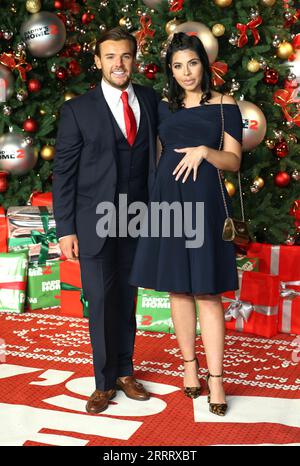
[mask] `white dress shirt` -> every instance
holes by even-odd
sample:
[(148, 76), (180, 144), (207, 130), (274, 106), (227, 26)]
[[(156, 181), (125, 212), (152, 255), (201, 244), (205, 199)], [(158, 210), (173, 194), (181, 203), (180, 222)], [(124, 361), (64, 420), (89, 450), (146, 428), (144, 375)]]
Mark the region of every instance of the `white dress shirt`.
[[(101, 81), (101, 85), (104, 97), (119, 127), (126, 139), (127, 139), (126, 129), (124, 116), (123, 105), (121, 98), (122, 91), (112, 86), (103, 79)], [(132, 109), (135, 117), (138, 131), (140, 120), (140, 106), (138, 100), (136, 96), (131, 81), (126, 89), (125, 89), (128, 93), (128, 101), (129, 105)], [(66, 235), (59, 238), (59, 240), (65, 237), (70, 235)]]

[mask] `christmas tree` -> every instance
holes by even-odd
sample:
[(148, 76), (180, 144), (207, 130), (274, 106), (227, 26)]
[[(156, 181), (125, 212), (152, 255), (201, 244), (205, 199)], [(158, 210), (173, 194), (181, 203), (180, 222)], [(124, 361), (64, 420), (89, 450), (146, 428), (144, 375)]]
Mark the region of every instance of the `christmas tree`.
[[(54, 147), (60, 108), (64, 101), (85, 92), (99, 81), (99, 75), (94, 65), (93, 56), (95, 43), (101, 31), (120, 25), (135, 35), (138, 43), (137, 66), (133, 81), (152, 87), (162, 96), (165, 90), (164, 59), (168, 41), (174, 32), (183, 31), (189, 34), (197, 34), (204, 44), (208, 53), (213, 73), (213, 85), (216, 90), (234, 96), (241, 110), (244, 123), (244, 148), (241, 175), (245, 214), (253, 238), (261, 242), (294, 244), (298, 239), (294, 213), (300, 219), (298, 198), (300, 193), (300, 157), (298, 146), (300, 120), (298, 88), (300, 81), (300, 39), (297, 34), (300, 12), (293, 2), (285, 0), (117, 0), (45, 0), (1, 1), (0, 48), (0, 156), (0, 203), (5, 207), (25, 204), (33, 191), (51, 191), (52, 166), (55, 155)], [(238, 184), (236, 173), (225, 173), (227, 189), (232, 198), (236, 216), (240, 217)]]

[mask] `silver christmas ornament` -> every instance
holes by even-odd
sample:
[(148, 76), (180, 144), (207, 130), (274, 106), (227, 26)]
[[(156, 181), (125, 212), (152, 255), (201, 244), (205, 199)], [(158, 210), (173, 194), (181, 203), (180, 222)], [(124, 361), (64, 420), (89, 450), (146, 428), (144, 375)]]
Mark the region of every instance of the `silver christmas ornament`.
[(28, 95), (28, 94), (27, 90), (23, 89), (19, 89), (16, 95), (17, 100), (21, 102), (25, 101), (27, 99)]
[(238, 42), (238, 36), (237, 36), (233, 33), (232, 33), (230, 38), (229, 39), (229, 43), (234, 46), (236, 46)]
[(0, 169), (8, 172), (14, 175), (24, 175), (35, 166), (37, 159), (38, 154), (31, 145), (26, 144), (22, 135), (12, 132), (4, 134), (0, 137)]
[(42, 11), (31, 15), (21, 26), (20, 33), (22, 38), (25, 42), (31, 54), (36, 57), (49, 57), (54, 55), (61, 50), (64, 45), (66, 37), (66, 30), (63, 22), (58, 18), (56, 14), (50, 12)]
[(251, 193), (255, 193), (259, 192), (259, 188), (257, 184), (255, 183), (251, 185), (250, 188)]
[(10, 106), (4, 105), (3, 108), (3, 114), (6, 116), (10, 116), (12, 112), (12, 108)]
[(7, 66), (0, 64), (0, 102), (5, 102), (10, 99), (14, 92), (14, 80), (15, 82), (13, 75), (11, 71)]
[(245, 100), (241, 101), (237, 101), (242, 116), (243, 122), (243, 138), (242, 147), (244, 151), (248, 151), (253, 149), (261, 143), (264, 139), (266, 133), (267, 125), (266, 119), (261, 109), (251, 102)]
[(10, 40), (13, 36), (13, 32), (11, 31), (4, 31), (3, 34), (4, 39), (6, 40)]
[(294, 169), (291, 175), (293, 179), (293, 180), (298, 181), (300, 180), (300, 171), (299, 171), (296, 169)]

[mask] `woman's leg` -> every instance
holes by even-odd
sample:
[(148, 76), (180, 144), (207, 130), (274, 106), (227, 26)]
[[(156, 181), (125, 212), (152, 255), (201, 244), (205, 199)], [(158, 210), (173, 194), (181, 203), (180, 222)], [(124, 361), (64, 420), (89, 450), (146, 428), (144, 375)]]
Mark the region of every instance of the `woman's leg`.
[[(221, 299), (219, 295), (199, 295), (195, 297), (199, 307), (199, 314), (201, 334), (206, 356), (207, 364), (209, 372), (213, 375), (219, 375), (223, 373), (224, 342), (225, 344), (225, 332), (224, 311), (221, 303)], [(209, 387), (211, 391), (211, 403), (225, 403), (225, 393), (223, 387), (223, 377), (211, 377), (209, 380)]]
[[(190, 360), (195, 357), (196, 320), (196, 313), (194, 297), (184, 294), (170, 293), (171, 311), (172, 318), (174, 325), (176, 337), (180, 348), (183, 359)], [(184, 387), (199, 387), (200, 385), (199, 380), (197, 375), (198, 369), (196, 361), (184, 363)]]

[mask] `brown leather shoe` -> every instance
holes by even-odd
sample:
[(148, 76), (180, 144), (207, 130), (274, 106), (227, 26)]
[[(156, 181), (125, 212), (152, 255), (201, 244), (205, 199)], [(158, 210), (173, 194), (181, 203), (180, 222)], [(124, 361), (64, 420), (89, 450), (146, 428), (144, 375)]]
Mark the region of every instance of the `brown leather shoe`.
[(95, 390), (90, 397), (86, 405), (86, 411), (89, 413), (93, 414), (97, 414), (107, 409), (110, 400), (115, 397), (116, 393), (116, 389), (111, 389), (107, 391)]
[(150, 396), (150, 395), (145, 389), (141, 383), (137, 382), (134, 376), (128, 376), (123, 380), (125, 381), (121, 381), (119, 377), (116, 382), (116, 388), (122, 390), (125, 394), (128, 397), (135, 400), (146, 401), (144, 400), (149, 400)]

